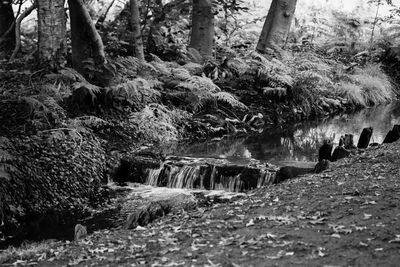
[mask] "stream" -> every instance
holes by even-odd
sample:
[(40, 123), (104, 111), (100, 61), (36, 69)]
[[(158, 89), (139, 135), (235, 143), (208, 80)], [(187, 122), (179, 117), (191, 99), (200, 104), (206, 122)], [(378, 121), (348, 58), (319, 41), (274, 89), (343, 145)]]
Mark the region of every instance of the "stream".
[(316, 162), (318, 158), (318, 150), (324, 139), (332, 140), (335, 147), (339, 142), (340, 136), (347, 134), (354, 134), (354, 143), (357, 144), (359, 136), (363, 128), (368, 127), (373, 127), (373, 134), (371, 139), (371, 143), (382, 143), (388, 131), (392, 129), (393, 125), (400, 123), (400, 102), (395, 102), (391, 104), (362, 110), (351, 114), (344, 114), (322, 120), (303, 122), (291, 125), (286, 125), (273, 128), (267, 128), (261, 134), (240, 139), (231, 138), (194, 144), (180, 147), (175, 151), (175, 155), (178, 156), (213, 158), (222, 158), (232, 162), (244, 164), (252, 160), (257, 160), (263, 163), (270, 163), (280, 166), (292, 165), (301, 162)]
[[(227, 162), (236, 166), (247, 166), (257, 162), (258, 166), (270, 163), (279, 166), (294, 166), (317, 162), (318, 149), (325, 138), (333, 141), (334, 145), (338, 144), (340, 136), (346, 134), (354, 134), (355, 145), (363, 128), (372, 126), (373, 132), (371, 142), (381, 143), (394, 124), (400, 124), (400, 101), (391, 104), (363, 110), (350, 114), (345, 114), (321, 120), (305, 122), (266, 129), (260, 134), (244, 138), (226, 138), (188, 145), (183, 145), (177, 148), (171, 157), (192, 159), (196, 162), (206, 162), (207, 166), (212, 166), (210, 162), (217, 161)], [(31, 240), (56, 239), (73, 240), (73, 231), (75, 223), (79, 222), (87, 226), (89, 234), (96, 230), (121, 226), (125, 221), (128, 215), (144, 200), (151, 200), (162, 195), (189, 194), (200, 190), (170, 188), (177, 184), (182, 184), (182, 181), (170, 180), (165, 188), (156, 187), (148, 185), (130, 185), (126, 187), (111, 186), (110, 190), (114, 192), (115, 196), (107, 206), (107, 208), (93, 212), (85, 218), (78, 220), (71, 218), (66, 223), (62, 215), (53, 214), (30, 220), (31, 227), (25, 231), (26, 235), (6, 241), (0, 241), (0, 250), (10, 245), (19, 245), (26, 239)], [(209, 188), (203, 186), (201, 190), (203, 195), (212, 194), (217, 194), (223, 197), (227, 194), (231, 197), (238, 193), (232, 193), (221, 190), (226, 188), (217, 185), (216, 178), (220, 181), (229, 176), (219, 175), (209, 180)], [(200, 167), (181, 162), (174, 177), (178, 177), (193, 173), (200, 174)], [(270, 178), (268, 170), (261, 169), (260, 173), (254, 173), (253, 185), (259, 187)], [(149, 171), (147, 181), (154, 180), (155, 186), (162, 168), (158, 170)], [(237, 178), (234, 183), (227, 181), (228, 186), (233, 188), (239, 186), (246, 182), (243, 177), (230, 175)], [(196, 179), (188, 177), (192, 184), (192, 189)], [(220, 189), (218, 190), (206, 190), (204, 189)], [(205, 181), (203, 176), (201, 183)]]

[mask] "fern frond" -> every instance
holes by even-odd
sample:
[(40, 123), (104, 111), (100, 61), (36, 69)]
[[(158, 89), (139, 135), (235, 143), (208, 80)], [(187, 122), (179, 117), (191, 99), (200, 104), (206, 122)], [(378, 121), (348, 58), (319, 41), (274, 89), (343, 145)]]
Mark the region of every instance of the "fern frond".
[(302, 71), (314, 70), (317, 71), (323, 71), (328, 72), (330, 68), (326, 64), (319, 62), (313, 62), (309, 60), (303, 60), (299, 62), (296, 62), (299, 70)]
[(193, 62), (196, 63), (201, 63), (203, 60), (203, 58), (199, 52), (199, 51), (191, 47), (189, 47), (186, 52), (187, 57)]
[(154, 54), (150, 53), (151, 60), (155, 62), (163, 64), (164, 62), (161, 58)]
[(318, 85), (316, 84), (322, 85), (326, 85), (331, 83), (331, 81), (329, 78), (329, 77), (322, 75), (314, 71), (310, 70), (305, 70), (307, 71), (302, 71), (298, 74), (299, 78), (300, 79), (305, 81), (308, 83)]
[(88, 94), (91, 98), (91, 100), (94, 105), (96, 98), (96, 94), (100, 93), (101, 89), (101, 88), (86, 81), (83, 82), (77, 82), (73, 84), (73, 94), (77, 96), (79, 96), (79, 98), (84, 99)]
[(238, 75), (242, 75), (246, 73), (250, 66), (243, 60), (239, 58), (234, 58), (229, 60), (228, 59), (227, 65), (229, 69), (233, 71)]
[(179, 87), (185, 88), (189, 90), (189, 91), (193, 91), (200, 92), (200, 91), (204, 92), (213, 93), (220, 92), (221, 90), (218, 86), (214, 84), (214, 83), (210, 78), (197, 76), (188, 76), (184, 81), (179, 83), (178, 86)]
[(68, 78), (73, 81), (80, 82), (86, 81), (86, 80), (79, 72), (74, 69), (70, 68), (65, 68), (61, 70), (60, 69), (60, 74), (67, 78)]
[(183, 68), (172, 68), (171, 71), (172, 76), (180, 80), (186, 80), (191, 78), (191, 75), (189, 71)]
[(235, 96), (227, 92), (219, 92), (213, 94), (213, 97), (218, 101), (224, 102), (235, 108), (246, 109), (248, 109), (248, 107), (237, 99)]
[(190, 74), (195, 75), (201, 75), (203, 72), (203, 66), (197, 63), (189, 62), (181, 67), (189, 71)]
[(134, 57), (128, 56), (130, 57), (120, 57), (116, 58), (113, 64), (114, 64), (118, 72), (117, 74), (124, 76), (131, 77), (131, 78), (135, 77), (139, 74), (144, 75), (146, 75), (150, 73), (154, 73), (158, 74), (159, 70), (149, 63), (144, 61), (142, 61)]
[(141, 61), (134, 57), (129, 56), (129, 57), (117, 57), (114, 63), (120, 69), (125, 69), (130, 71), (131, 72), (136, 72), (136, 74), (138, 70), (141, 65)]
[(250, 56), (251, 58), (256, 60), (260, 62), (265, 64), (269, 64), (269, 60), (263, 55), (261, 54), (256, 51), (252, 51), (250, 54)]
[(131, 104), (135, 104), (137, 105), (150, 103), (158, 101), (159, 97), (162, 95), (157, 91), (151, 88), (151, 86), (148, 81), (142, 78), (137, 78), (135, 79), (118, 85), (113, 87), (109, 88), (107, 94), (113, 98), (122, 101), (127, 101)]
[(21, 97), (20, 100), (26, 103), (29, 109), (29, 116), (33, 116), (34, 118), (35, 112), (41, 112), (46, 113), (48, 112), (48, 108), (44, 105), (44, 103), (35, 98), (30, 96), (31, 97)]
[(153, 61), (149, 63), (157, 70), (157, 72), (163, 75), (171, 75), (171, 70), (167, 67), (165, 63), (163, 62), (162, 62)]

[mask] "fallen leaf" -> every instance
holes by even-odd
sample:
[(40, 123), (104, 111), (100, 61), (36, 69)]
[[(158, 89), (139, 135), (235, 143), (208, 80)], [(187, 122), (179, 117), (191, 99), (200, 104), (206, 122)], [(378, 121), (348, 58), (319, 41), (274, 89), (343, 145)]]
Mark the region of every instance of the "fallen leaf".
[(246, 224), (246, 227), (253, 226), (254, 225), (254, 221), (252, 218), (249, 222), (249, 223)]
[(389, 241), (389, 243), (400, 243), (400, 235), (396, 235), (396, 238)]
[(336, 238), (341, 238), (341, 236), (339, 234), (335, 233), (336, 234), (332, 234), (331, 237)]
[(372, 216), (373, 215), (369, 214), (364, 213), (364, 219), (367, 220), (371, 218)]

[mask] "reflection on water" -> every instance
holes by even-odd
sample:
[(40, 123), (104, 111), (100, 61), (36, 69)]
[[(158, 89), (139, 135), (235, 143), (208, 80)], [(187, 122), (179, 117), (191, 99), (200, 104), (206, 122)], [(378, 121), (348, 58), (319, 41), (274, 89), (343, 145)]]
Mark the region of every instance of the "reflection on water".
[(298, 161), (317, 161), (317, 157), (318, 149), (324, 139), (328, 139), (332, 140), (334, 144), (338, 144), (340, 136), (348, 133), (354, 135), (354, 142), (357, 144), (359, 136), (363, 128), (368, 127), (372, 127), (374, 131), (371, 141), (381, 143), (389, 130), (396, 124), (400, 124), (400, 103), (398, 102), (392, 104), (363, 110), (353, 114), (347, 114), (324, 120), (309, 122), (305, 122), (271, 129), (267, 129), (259, 135), (250, 137), (243, 139), (225, 139), (220, 141), (200, 143), (186, 147), (182, 147), (177, 150), (175, 154), (180, 155), (200, 157), (209, 157), (226, 158), (231, 161), (236, 162), (246, 162), (252, 159), (273, 163), (279, 165), (285, 165), (289, 162)]

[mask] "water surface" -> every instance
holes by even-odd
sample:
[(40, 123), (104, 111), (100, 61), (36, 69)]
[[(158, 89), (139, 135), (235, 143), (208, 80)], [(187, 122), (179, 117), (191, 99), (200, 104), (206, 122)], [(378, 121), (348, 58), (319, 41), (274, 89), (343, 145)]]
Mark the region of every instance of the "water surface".
[(267, 162), (279, 165), (286, 165), (296, 162), (302, 162), (317, 161), (318, 155), (318, 149), (326, 138), (330, 140), (335, 144), (338, 144), (340, 136), (346, 134), (353, 134), (355, 144), (357, 144), (362, 129), (366, 127), (372, 127), (374, 131), (370, 142), (382, 143), (388, 131), (392, 128), (394, 124), (400, 124), (400, 102), (396, 102), (388, 105), (384, 105), (359, 111), (352, 114), (339, 115), (328, 119), (304, 122), (289, 125), (277, 126), (273, 128), (267, 128), (261, 134), (244, 138), (228, 138), (217, 141), (209, 141), (181, 147), (176, 151), (175, 155), (198, 157), (225, 158), (233, 162), (244, 163), (250, 160), (258, 160), (262, 162)]

